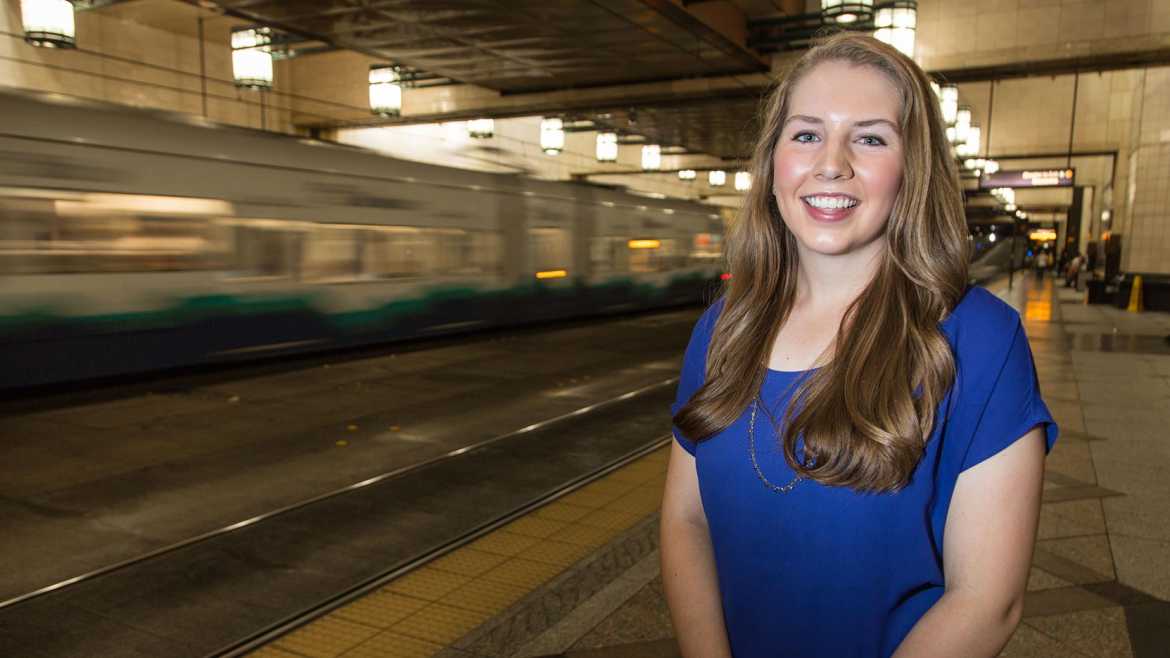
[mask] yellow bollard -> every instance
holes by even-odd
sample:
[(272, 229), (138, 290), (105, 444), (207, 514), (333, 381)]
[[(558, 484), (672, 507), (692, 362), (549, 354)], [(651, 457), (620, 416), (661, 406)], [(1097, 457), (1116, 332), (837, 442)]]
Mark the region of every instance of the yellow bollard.
[(1139, 275), (1135, 275), (1133, 280), (1129, 302), (1127, 309), (1128, 312), (1138, 313), (1143, 311), (1142, 288), (1142, 277)]

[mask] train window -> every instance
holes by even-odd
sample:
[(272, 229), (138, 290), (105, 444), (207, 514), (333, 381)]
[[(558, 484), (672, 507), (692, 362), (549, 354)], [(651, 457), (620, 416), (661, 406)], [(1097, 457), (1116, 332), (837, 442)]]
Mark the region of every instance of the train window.
[(569, 233), (568, 229), (554, 228), (531, 228), (529, 232), (529, 262), (534, 271), (545, 271), (559, 269), (570, 269), (571, 259)]
[(216, 248), (211, 225), (202, 213), (230, 209), (229, 205), (211, 200), (121, 194), (7, 190), (0, 194), (0, 270), (13, 273), (67, 273), (201, 270), (211, 267)]
[(629, 240), (630, 271), (637, 273), (647, 273), (665, 271), (682, 268), (685, 264), (685, 255), (679, 250), (679, 241), (674, 239), (666, 239), (649, 238), (643, 239)]
[(217, 222), (229, 236), (230, 246), (223, 269), (227, 277), (241, 279), (276, 279), (291, 278), (295, 271), (295, 257), (301, 234), (306, 229), (304, 223), (270, 219), (231, 219)]
[(601, 236), (590, 239), (590, 272), (594, 274), (601, 274), (625, 272), (629, 270), (629, 257), (628, 238), (623, 236)]
[(503, 239), (499, 231), (478, 230), (469, 232), (470, 238), (470, 249), (469, 254), (473, 271), (484, 274), (499, 275), (503, 274)]
[(425, 276), (433, 270), (435, 259), (434, 253), (435, 247), (433, 237), (428, 230), (406, 227), (379, 227), (366, 230), (363, 254), (364, 273), (370, 278), (404, 278)]
[(325, 224), (317, 224), (307, 235), (302, 250), (301, 274), (304, 280), (314, 282), (341, 282), (355, 280), (363, 276), (361, 231), (348, 227), (338, 227)]
[(692, 236), (692, 247), (690, 257), (691, 263), (695, 265), (712, 265), (717, 263), (723, 258), (723, 248), (722, 235), (715, 233), (697, 233)]
[(500, 273), (502, 258), (501, 249), (502, 242), (499, 232), (455, 229), (436, 229), (434, 233), (438, 244), (438, 272), (449, 275), (496, 275)]

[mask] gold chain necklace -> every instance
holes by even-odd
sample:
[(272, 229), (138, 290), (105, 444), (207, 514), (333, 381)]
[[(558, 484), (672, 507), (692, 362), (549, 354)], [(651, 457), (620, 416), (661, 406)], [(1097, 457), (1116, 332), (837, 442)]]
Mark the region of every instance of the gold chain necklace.
[(797, 475), (788, 483), (782, 486), (777, 485), (768, 480), (762, 471), (757, 460), (755, 448), (755, 435), (754, 430), (758, 404), (758, 397), (752, 401), (752, 407), (748, 430), (749, 448), (749, 455), (754, 470), (757, 476), (765, 485), (769, 489), (774, 492), (782, 494), (788, 493), (802, 480), (801, 476)]

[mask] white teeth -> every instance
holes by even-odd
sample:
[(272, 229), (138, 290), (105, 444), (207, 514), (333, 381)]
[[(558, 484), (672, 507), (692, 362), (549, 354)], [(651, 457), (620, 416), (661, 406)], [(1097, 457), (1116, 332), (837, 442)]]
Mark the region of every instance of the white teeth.
[(843, 197), (810, 196), (803, 198), (811, 205), (820, 209), (834, 209), (849, 208), (857, 205), (859, 202), (854, 199)]

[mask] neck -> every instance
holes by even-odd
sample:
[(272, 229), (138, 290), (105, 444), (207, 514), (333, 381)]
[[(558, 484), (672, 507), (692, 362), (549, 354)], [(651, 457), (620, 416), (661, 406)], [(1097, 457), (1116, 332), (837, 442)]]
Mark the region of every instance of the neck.
[(854, 252), (840, 255), (826, 255), (799, 248), (799, 275), (796, 300), (798, 305), (824, 309), (833, 308), (843, 309), (855, 300), (875, 276), (880, 262), (880, 256), (885, 247), (884, 240), (879, 239)]

